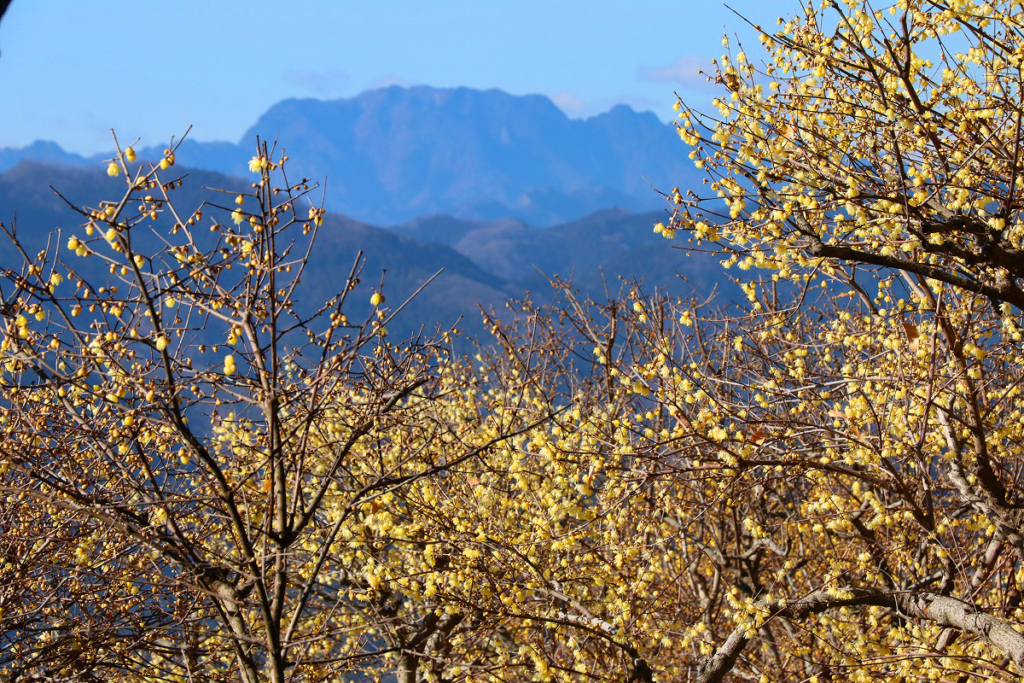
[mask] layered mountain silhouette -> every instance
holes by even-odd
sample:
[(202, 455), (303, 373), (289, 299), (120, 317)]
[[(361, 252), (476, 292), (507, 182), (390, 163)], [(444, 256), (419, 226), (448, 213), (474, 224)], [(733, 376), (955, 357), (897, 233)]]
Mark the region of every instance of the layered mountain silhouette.
[[(185, 141), (178, 150), (175, 171), (188, 177), (183, 189), (176, 190), (178, 205), (190, 211), (211, 196), (205, 187), (241, 191), (252, 183), (247, 161), (254, 155), (256, 137), (286, 149), (290, 179), (323, 183), (327, 214), (315, 255), (304, 277), (309, 306), (332, 297), (344, 284), (338, 280), (361, 251), (366, 259), (364, 274), (375, 282), (383, 270), (389, 302), (400, 302), (438, 271), (444, 272), (410, 304), (392, 331), (402, 335), (455, 324), (470, 332), (480, 331), (480, 308), (502, 311), (510, 298), (528, 296), (540, 303), (555, 295), (549, 281), (555, 277), (600, 300), (642, 280), (646, 289), (659, 287), (679, 296), (734, 298), (733, 288), (714, 255), (686, 254), (652, 232), (653, 223), (666, 218), (667, 203), (654, 189), (686, 188), (699, 182), (673, 129), (652, 115), (621, 106), (587, 120), (570, 119), (544, 96), (512, 96), (498, 90), (447, 89), (390, 87), (335, 101), (288, 100), (275, 105), (260, 118), (238, 143)], [(56, 226), (74, 233), (81, 220), (50, 187), (76, 205), (91, 205), (120, 196), (124, 180), (106, 176), (103, 155), (86, 158), (65, 151), (52, 142), (37, 142), (22, 149), (0, 149), (0, 220), (9, 225), (16, 215), (19, 234), (30, 250), (40, 249)], [(163, 245), (160, 224), (136, 239), (150, 240), (155, 251)], [(163, 144), (137, 150), (141, 160), (162, 158)], [(370, 313), (368, 297), (354, 300), (350, 318)], [(90, 274), (101, 280), (110, 275), (101, 269)]]
[[(420, 218), (384, 229), (334, 213), (327, 213), (315, 252), (304, 277), (304, 304), (315, 307), (339, 291), (354, 259), (361, 252), (365, 259), (364, 280), (375, 285), (383, 271), (388, 302), (400, 303), (439, 270), (444, 272), (409, 305), (391, 329), (403, 337), (424, 329), (456, 326), (472, 334), (481, 331), (481, 309), (502, 312), (508, 299), (528, 296), (541, 303), (555, 296), (550, 281), (556, 277), (599, 301), (641, 281), (646, 289), (658, 287), (678, 296), (705, 298), (718, 292), (721, 302), (733, 298), (732, 286), (715, 256), (685, 253), (652, 232), (653, 223), (664, 218), (664, 212), (631, 213), (623, 209), (612, 209), (543, 229), (516, 219), (470, 220), (441, 215)], [(116, 200), (123, 192), (123, 179), (108, 177), (101, 167), (79, 168), (40, 162), (24, 162), (0, 175), (0, 221), (15, 227), (30, 254), (52, 244), (63, 245), (71, 234), (82, 235), (82, 218), (67, 205), (95, 206), (102, 200)], [(204, 188), (226, 189), (231, 193), (246, 190), (248, 181), (215, 172), (175, 167), (175, 172), (185, 178), (184, 186), (173, 193), (178, 210), (191, 211), (205, 201), (220, 198)], [(136, 228), (132, 238), (137, 249), (157, 251), (162, 248), (169, 224), (162, 218), (151, 227)], [(100, 286), (110, 277), (105, 262), (98, 259), (79, 259), (61, 249), (61, 257)], [(355, 297), (348, 313), (354, 320), (370, 312), (368, 288), (366, 297)], [(197, 238), (213, 240), (212, 233), (196, 231)], [(204, 213), (211, 217), (219, 210), (208, 207)], [(0, 242), (0, 255), (10, 248)], [(230, 221), (226, 209), (220, 221)]]
[[(589, 119), (570, 119), (549, 99), (540, 95), (514, 96), (498, 90), (447, 89), (393, 86), (338, 100), (293, 99), (280, 102), (263, 114), (238, 143), (185, 141), (177, 153), (180, 164), (246, 178), (246, 162), (253, 154), (256, 137), (281, 145), (290, 154), (292, 172), (327, 184), (326, 207), (366, 223), (395, 224), (433, 213), (475, 220), (516, 218), (537, 226), (555, 225), (613, 206), (641, 212), (665, 206), (654, 188), (664, 191), (696, 182), (695, 172), (674, 130), (650, 112), (637, 112), (622, 104)], [(99, 162), (68, 153), (53, 143), (38, 142), (23, 149), (0, 149), (0, 172), (27, 158), (80, 166)], [(162, 155), (163, 143), (140, 151), (151, 159)]]

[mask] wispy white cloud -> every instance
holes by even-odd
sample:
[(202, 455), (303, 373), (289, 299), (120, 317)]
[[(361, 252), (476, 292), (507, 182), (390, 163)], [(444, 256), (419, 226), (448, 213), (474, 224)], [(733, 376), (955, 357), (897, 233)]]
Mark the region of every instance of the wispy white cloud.
[(281, 73), (281, 80), (314, 95), (325, 97), (338, 96), (345, 92), (350, 84), (350, 77), (346, 71), (339, 69), (329, 69), (324, 71), (310, 70), (289, 70)]
[(671, 83), (692, 88), (697, 87), (714, 87), (707, 80), (707, 75), (714, 75), (715, 67), (711, 58), (694, 55), (683, 55), (671, 64), (664, 66), (642, 66), (638, 68), (638, 77), (643, 80), (657, 82)]
[(570, 92), (559, 92), (548, 96), (550, 100), (571, 118), (586, 118), (606, 112), (617, 105), (624, 104), (638, 111), (649, 110), (657, 111), (662, 108), (668, 109), (671, 105), (671, 100), (662, 102), (643, 95), (625, 95), (601, 97), (590, 100), (584, 100)]
[(572, 118), (578, 118), (586, 116), (590, 113), (590, 109), (586, 103), (574, 94), (567, 92), (560, 92), (549, 96), (553, 103), (561, 109), (567, 115)]
[(421, 84), (420, 83), (394, 74), (387, 74), (379, 76), (368, 82), (362, 90), (365, 91), (391, 87), (392, 86), (399, 86), (405, 88)]

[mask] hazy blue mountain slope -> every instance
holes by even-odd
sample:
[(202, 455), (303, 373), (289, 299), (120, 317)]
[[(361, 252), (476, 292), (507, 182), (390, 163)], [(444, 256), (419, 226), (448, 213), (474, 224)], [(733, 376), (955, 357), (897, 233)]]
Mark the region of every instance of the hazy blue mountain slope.
[[(390, 330), (401, 337), (424, 327), (449, 326), (461, 318), (460, 327), (471, 332), (479, 331), (479, 306), (501, 310), (506, 299), (529, 293), (539, 303), (552, 297), (549, 278), (570, 279), (577, 288), (598, 299), (640, 279), (646, 288), (663, 287), (676, 295), (705, 297), (718, 290), (724, 298), (735, 298), (735, 292), (716, 256), (697, 254), (689, 256), (651, 230), (654, 223), (665, 218), (664, 212), (632, 213), (622, 210), (608, 210), (544, 229), (517, 220), (473, 221), (434, 214), (386, 230), (335, 214), (328, 214), (306, 275), (303, 304), (312, 308), (342, 289), (353, 260), (361, 249), (367, 259), (362, 278), (365, 286), (346, 311), (353, 320), (369, 312), (368, 295), (385, 270), (385, 289), (390, 305), (397, 305), (442, 267), (445, 272), (414, 301)], [(48, 187), (55, 187), (74, 203), (95, 206), (100, 199), (115, 199), (123, 190), (123, 179), (109, 178), (101, 168), (76, 168), (26, 162), (0, 175), (0, 220), (8, 222), (17, 215), (19, 231), (30, 250), (42, 249), (46, 237), (54, 227), (64, 227), (62, 243), (71, 232), (81, 234), (81, 220)], [(187, 181), (173, 194), (181, 210), (192, 210), (205, 199), (229, 203), (230, 196), (212, 195), (204, 187), (227, 188), (231, 193), (247, 189), (246, 181), (217, 173), (175, 166), (175, 172)], [(136, 229), (132, 238), (146, 249), (159, 249), (160, 237), (168, 226), (165, 218), (154, 229)], [(102, 284), (109, 276), (99, 259), (80, 260), (65, 252), (62, 256)], [(198, 240), (214, 240), (217, 234), (202, 229), (195, 232)], [(214, 216), (217, 209), (207, 208), (204, 223)]]
[(496, 221), (470, 221), (442, 216), (425, 217), (394, 227), (395, 231), (422, 241), (432, 241), (450, 246), (489, 272), (518, 285), (520, 289), (544, 293), (549, 278), (571, 279), (580, 289), (596, 296), (602, 295), (607, 284), (609, 291), (618, 291), (620, 280), (643, 280), (649, 287), (664, 287), (679, 296), (707, 296), (717, 291), (724, 297), (735, 297), (737, 292), (715, 255), (702, 253), (689, 253), (678, 248), (685, 243), (669, 241), (653, 232), (654, 222), (667, 219), (664, 212), (631, 213), (623, 210), (605, 210), (571, 222), (547, 228), (537, 228), (512, 219)]
[(566, 192), (562, 192), (549, 187), (526, 191), (507, 204), (496, 200), (461, 206), (454, 210), (454, 215), (459, 218), (482, 220), (497, 220), (512, 216), (529, 224), (541, 226), (551, 226), (580, 216), (584, 216), (614, 207), (635, 211), (646, 211), (652, 208), (652, 196), (655, 203), (658, 199), (652, 195), (636, 197), (614, 189), (605, 187), (580, 189)]
[(5, 171), (15, 166), (23, 160), (31, 160), (75, 166), (83, 166), (91, 162), (87, 158), (67, 152), (54, 142), (38, 140), (23, 148), (0, 148), (0, 171)]
[[(361, 249), (366, 259), (362, 280), (364, 285), (353, 299), (347, 313), (353, 321), (370, 312), (369, 296), (380, 280), (381, 271), (386, 271), (385, 288), (390, 304), (397, 305), (439, 269), (445, 272), (423, 293), (391, 327), (392, 332), (403, 337), (422, 327), (449, 326), (462, 316), (467, 322), (460, 326), (474, 331), (479, 326), (478, 303), (499, 306), (517, 290), (446, 245), (421, 243), (395, 233), (329, 213), (319, 233), (315, 251), (305, 276), (304, 298), (299, 304), (313, 308), (343, 289), (353, 261)], [(70, 234), (84, 235), (81, 219), (48, 187), (53, 186), (74, 203), (94, 206), (101, 200), (117, 199), (123, 190), (123, 180), (108, 177), (102, 169), (81, 169), (26, 162), (0, 175), (0, 221), (9, 225), (16, 216), (19, 235), (30, 251), (42, 249), (53, 228), (62, 227), (61, 258), (100, 285), (110, 277), (100, 259), (79, 259), (62, 247)], [(245, 188), (244, 181), (207, 171), (175, 168), (179, 175), (188, 177), (182, 189), (174, 190), (174, 198), (181, 211), (196, 208), (205, 199), (220, 198), (201, 188), (212, 187), (238, 191)], [(141, 250), (159, 250), (160, 237), (170, 225), (165, 215), (153, 229), (135, 228), (132, 238)], [(213, 240), (216, 234), (203, 228), (194, 232), (198, 240)], [(12, 247), (0, 240), (0, 251), (7, 262)], [(204, 223), (213, 217), (215, 209), (207, 208)]]
[[(26, 161), (0, 174), (0, 221), (9, 221), (16, 211), (22, 228), (34, 232), (47, 232), (57, 226), (75, 228), (86, 221), (71, 210), (56, 192), (74, 204), (94, 206), (101, 200), (118, 200), (123, 193), (125, 185), (123, 177), (111, 178), (105, 173), (104, 166), (96, 163), (86, 167), (70, 167), (34, 161)], [(221, 196), (206, 191), (202, 187), (216, 187), (239, 192), (247, 186), (244, 181), (206, 170), (176, 167), (173, 172), (165, 172), (164, 179), (179, 178), (186, 179), (181, 188), (171, 191), (171, 197), (183, 207), (196, 208), (202, 201)]]

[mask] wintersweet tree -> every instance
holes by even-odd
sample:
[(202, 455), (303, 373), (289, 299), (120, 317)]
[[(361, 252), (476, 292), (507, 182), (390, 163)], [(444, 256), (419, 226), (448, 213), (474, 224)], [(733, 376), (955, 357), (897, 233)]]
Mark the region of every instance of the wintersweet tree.
[[(247, 191), (213, 194), (208, 204), (183, 211), (174, 196), (184, 179), (175, 174), (173, 148), (155, 165), (136, 166), (132, 147), (119, 149), (106, 172), (126, 178), (123, 193), (95, 206), (77, 207), (83, 227), (53, 234), (44, 246), (8, 225), (0, 297), (3, 326), (0, 393), (0, 551), (0, 674), (6, 680), (336, 680), (345, 670), (380, 671), (381, 650), (420, 653), (419, 641), (446, 633), (433, 617), (407, 627), (416, 642), (380, 640), (398, 621), (385, 594), (372, 596), (380, 553), (395, 549), (419, 555), (426, 538), (384, 536), (384, 523), (371, 524), (403, 489), (440, 476), (523, 427), (465, 398), (473, 383), (447, 349), (427, 339), (388, 344), (386, 325), (402, 306), (389, 307), (381, 289), (358, 288), (363, 260), (355, 253), (331, 300), (315, 304), (299, 296), (324, 211), (309, 200), (309, 183), (287, 178), (285, 157), (263, 144), (249, 166), (256, 178)], [(349, 320), (355, 295), (369, 300), (373, 312), (362, 320)], [(467, 443), (465, 429), (487, 436)], [(399, 442), (415, 434), (415, 448)]]
[(682, 551), (675, 520), (701, 514), (705, 482), (676, 476), (686, 466), (681, 456), (663, 452), (671, 412), (649, 410), (649, 371), (632, 369), (648, 352), (671, 353), (640, 334), (646, 303), (613, 303), (596, 313), (567, 292), (565, 311), (539, 311), (524, 303), (521, 322), (507, 328), (492, 319), (493, 344), (471, 361), (454, 361), (449, 350), (428, 341), (387, 344), (386, 326), (393, 315), (381, 289), (363, 292), (374, 311), (360, 322), (348, 319), (361, 273), (358, 255), (334, 299), (316, 306), (300, 297), (323, 212), (308, 201), (308, 185), (286, 178), (286, 159), (263, 146), (250, 165), (257, 177), (248, 190), (215, 194), (206, 205), (182, 213), (173, 147), (156, 166), (135, 167), (131, 147), (119, 151), (106, 172), (127, 179), (122, 195), (80, 211), (83, 225), (40, 243), (11, 227), (0, 293), (3, 315), (0, 472), (3, 564), (0, 568), (0, 671), (6, 680), (310, 681), (391, 676), (400, 681), (622, 679), (652, 682), (656, 671), (676, 676), (688, 665), (676, 647), (698, 615), (694, 602), (675, 585), (693, 558)]
[[(445, 478), (423, 479), (376, 507), (370, 506), (342, 534), (373, 555), (358, 587), (365, 604), (388, 609), (374, 636), (388, 645), (400, 680), (723, 680), (731, 673), (766, 680), (936, 678), (964, 675), (1013, 678), (1022, 652), (1017, 623), (1019, 569), (1003, 535), (985, 515), (967, 507), (955, 487), (958, 477), (976, 483), (967, 463), (971, 426), (960, 415), (967, 378), (982, 372), (989, 396), (983, 420), (1004, 461), (1022, 441), (1020, 371), (1013, 344), (989, 344), (984, 357), (945, 355), (943, 323), (880, 312), (898, 300), (891, 284), (881, 284), (869, 307), (835, 284), (802, 292), (795, 303), (748, 285), (748, 307), (719, 316), (639, 292), (599, 307), (567, 294), (561, 310), (525, 308), (516, 328), (495, 327), (497, 347), (477, 358), (478, 386), (453, 403), (436, 402), (434, 409), (475, 411), (525, 422), (523, 431), (497, 444), (488, 437), (486, 420), (462, 429), (459, 453), (479, 442), (480, 456), (454, 466)], [(389, 449), (418, 448), (422, 437), (412, 433), (388, 444)], [(1002, 329), (1002, 319), (975, 320), (980, 336)], [(1005, 472), (1003, 485), (1014, 488), (1016, 472)], [(419, 538), (423, 554), (407, 551)]]
[(721, 58), (716, 80), (724, 87), (713, 114), (701, 114), (680, 103), (678, 129), (696, 164), (707, 171), (710, 196), (674, 194), (673, 220), (655, 228), (669, 236), (684, 230), (696, 241), (718, 240), (731, 251), (727, 266), (771, 269), (773, 282), (790, 282), (799, 292), (793, 307), (783, 307), (764, 285), (746, 285), (753, 317), (735, 331), (736, 365), (710, 398), (722, 464), (762, 501), (760, 508), (746, 501), (733, 511), (736, 528), (704, 540), (704, 574), (727, 583), (731, 595), (718, 623), (707, 622), (697, 681), (720, 681), (730, 673), (772, 680), (798, 675), (939, 678), (1013, 678), (1024, 664), (1019, 585), (1024, 557), (1022, 376), (1021, 311), (1024, 306), (1024, 230), (1020, 217), (1024, 11), (1019, 2), (903, 1), (879, 8), (858, 0), (809, 4), (774, 33), (757, 28), (767, 56), (763, 62), (737, 47)]

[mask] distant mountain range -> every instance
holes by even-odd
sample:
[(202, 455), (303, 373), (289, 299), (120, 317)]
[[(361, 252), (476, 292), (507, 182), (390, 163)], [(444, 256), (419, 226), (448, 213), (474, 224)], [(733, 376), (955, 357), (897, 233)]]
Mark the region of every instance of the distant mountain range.
[[(697, 183), (697, 175), (673, 129), (649, 112), (636, 112), (624, 104), (589, 119), (570, 119), (546, 96), (513, 96), (499, 90), (447, 89), (393, 86), (338, 100), (291, 99), (276, 104), (258, 119), (238, 143), (184, 141), (177, 158), (184, 165), (247, 178), (246, 162), (253, 154), (256, 137), (281, 144), (289, 154), (293, 173), (327, 183), (326, 208), (361, 221), (385, 225), (408, 221), (424, 215), (443, 214), (470, 220), (518, 219), (542, 227), (570, 221), (602, 209), (617, 207), (636, 212), (653, 210), (665, 205), (653, 188), (665, 191)], [(26, 159), (79, 166), (95, 165), (101, 157), (83, 157), (65, 151), (53, 142), (36, 142), (22, 149), (0, 148), (0, 172)], [(164, 143), (138, 151), (145, 157), (160, 157)]]

